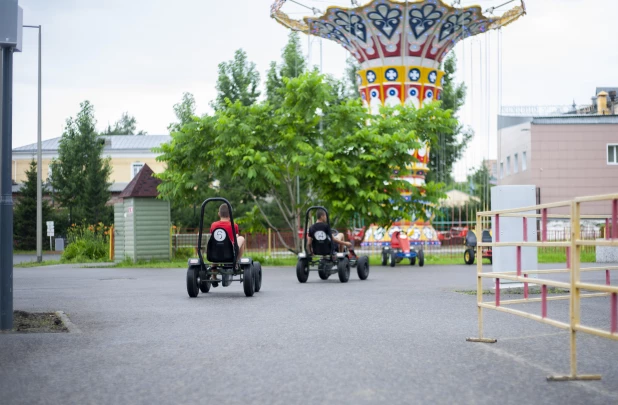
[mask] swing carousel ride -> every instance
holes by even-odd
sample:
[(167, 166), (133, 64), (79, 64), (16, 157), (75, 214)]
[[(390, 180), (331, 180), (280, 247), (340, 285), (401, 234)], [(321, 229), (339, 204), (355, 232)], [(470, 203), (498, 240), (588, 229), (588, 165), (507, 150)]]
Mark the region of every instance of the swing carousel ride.
[[(467, 38), (506, 26), (525, 14), (524, 0), (519, 0), (520, 4), (500, 15), (495, 15), (497, 9), (514, 2), (514, 0), (483, 10), (477, 5), (463, 6), (459, 0), (450, 5), (440, 0), (375, 0), (367, 2), (330, 0), (334, 3), (344, 3), (348, 6), (333, 4), (323, 11), (318, 7), (327, 3), (322, 0), (277, 0), (271, 7), (271, 17), (290, 29), (336, 42), (352, 54), (361, 66), (356, 76), (363, 104), (374, 114), (378, 113), (381, 106), (409, 105), (418, 108), (428, 101), (440, 100), (444, 83), (444, 72), (440, 70), (441, 62), (457, 43)], [(405, 232), (413, 245), (440, 245), (437, 233), (431, 224), (432, 214), (428, 206), (422, 218), (397, 222), (387, 230), (373, 225), (368, 228), (362, 238), (364, 246), (381, 246), (390, 244), (390, 236), (395, 231)], [(429, 168), (429, 146), (411, 152), (414, 157), (410, 175), (405, 179), (422, 191)], [(297, 20), (291, 16), (300, 12), (310, 12), (314, 15)], [(403, 194), (409, 202), (411, 196)]]

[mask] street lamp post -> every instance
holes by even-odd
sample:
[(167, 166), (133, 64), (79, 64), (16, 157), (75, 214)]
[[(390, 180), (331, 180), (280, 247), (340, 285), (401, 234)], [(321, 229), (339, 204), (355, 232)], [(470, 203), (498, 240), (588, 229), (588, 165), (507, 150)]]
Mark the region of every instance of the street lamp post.
[(36, 26), (30, 25), (24, 25), (23, 28), (33, 28), (38, 29), (38, 117), (37, 140), (37, 215), (36, 238), (37, 262), (42, 263), (42, 177), (42, 117), (41, 113), (42, 107), (42, 62), (41, 53), (42, 45), (41, 41), (42, 37), (42, 32), (41, 25)]

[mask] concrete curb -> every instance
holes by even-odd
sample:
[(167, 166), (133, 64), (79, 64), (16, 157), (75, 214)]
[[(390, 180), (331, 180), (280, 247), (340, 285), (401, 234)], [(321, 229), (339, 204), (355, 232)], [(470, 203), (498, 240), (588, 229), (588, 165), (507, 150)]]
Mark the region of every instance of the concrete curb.
[(72, 323), (66, 314), (62, 311), (56, 311), (55, 313), (61, 320), (66, 328), (68, 329), (69, 333), (75, 333), (80, 334), (82, 333), (80, 329), (74, 324)]

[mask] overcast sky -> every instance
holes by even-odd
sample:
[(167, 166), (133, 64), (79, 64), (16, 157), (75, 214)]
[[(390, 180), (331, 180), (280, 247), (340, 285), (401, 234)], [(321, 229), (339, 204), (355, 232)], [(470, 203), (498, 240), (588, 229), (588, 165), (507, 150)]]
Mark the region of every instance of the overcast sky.
[[(218, 63), (232, 58), (235, 49), (244, 48), (264, 79), (270, 61), (279, 59), (289, 31), (270, 18), (269, 10), (273, 0), (20, 0), (26, 24), (43, 25), (43, 140), (61, 136), (66, 118), (78, 112), (80, 102), (87, 99), (94, 104), (99, 130), (117, 120), (125, 110), (137, 118), (138, 128), (152, 134), (167, 134), (167, 125), (175, 119), (172, 108), (186, 90), (196, 95), (198, 114), (210, 111), (209, 102), (214, 99)], [(612, 28), (618, 12), (618, 1), (612, 0), (527, 0), (528, 15), (502, 30), (502, 105), (559, 105), (589, 103), (596, 86), (618, 86), (618, 58), (616, 29)], [(477, 132), (476, 142), (457, 169), (462, 173), (485, 156), (495, 157), (495, 118), (498, 102), (496, 91), (498, 80), (497, 32), (489, 37), (488, 53), (485, 49), (486, 36), (469, 39), (455, 48), (460, 64), (460, 75), (465, 71), (468, 86), (474, 89), (460, 117)], [(36, 142), (37, 70), (37, 30), (25, 29), (23, 52), (15, 55), (13, 147)], [(338, 76), (343, 74), (346, 52), (336, 44), (323, 41), (323, 71)], [(491, 96), (488, 100), (491, 108), (484, 108), (478, 67), (487, 53), (489, 59)], [(464, 5), (479, 3), (483, 8), (501, 4), (504, 0), (464, 1)], [(319, 41), (312, 41), (312, 64), (319, 64)], [(323, 0), (304, 0), (306, 4), (324, 9), (329, 3)], [(298, 6), (289, 5), (293, 17), (301, 17)], [(303, 44), (307, 53), (307, 37), (303, 35)], [(342, 0), (333, 0), (334, 4), (347, 4)]]

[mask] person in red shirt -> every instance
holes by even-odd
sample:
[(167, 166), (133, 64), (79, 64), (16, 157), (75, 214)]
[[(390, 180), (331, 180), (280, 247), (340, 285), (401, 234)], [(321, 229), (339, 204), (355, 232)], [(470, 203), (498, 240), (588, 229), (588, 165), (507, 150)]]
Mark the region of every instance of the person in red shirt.
[(239, 248), (239, 252), (237, 258), (237, 264), (243, 255), (244, 251), (244, 237), (238, 235), (239, 231), (238, 224), (234, 224), (235, 230), (233, 233), (230, 218), (229, 210), (227, 204), (222, 204), (219, 208), (218, 215), (220, 220), (212, 223), (210, 229), (211, 234), (216, 228), (223, 228), (226, 232), (232, 243), (233, 244), (236, 237)]

